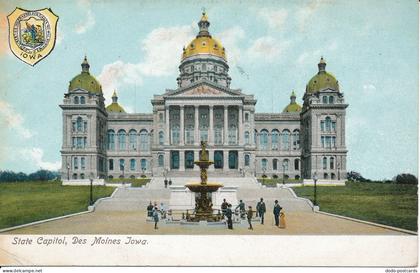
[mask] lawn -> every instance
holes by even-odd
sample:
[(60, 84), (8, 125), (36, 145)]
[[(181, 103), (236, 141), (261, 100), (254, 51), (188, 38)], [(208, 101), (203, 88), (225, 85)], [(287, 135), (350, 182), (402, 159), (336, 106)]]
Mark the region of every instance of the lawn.
[[(62, 186), (61, 181), (35, 182), (30, 181), (28, 182), (0, 182), (0, 229), (55, 217), (83, 211), (86, 211), (89, 202), (90, 192), (88, 186)], [(102, 197), (110, 196), (115, 189), (112, 187), (98, 186), (93, 186), (93, 199), (96, 200)]]
[[(263, 185), (267, 186), (268, 187), (276, 187), (278, 183), (279, 184), (283, 184), (283, 179), (281, 178), (258, 178), (258, 182), (259, 182)], [(284, 179), (284, 183), (287, 184), (295, 184), (302, 183), (302, 180), (299, 180), (287, 178), (288, 179)]]
[[(337, 214), (354, 218), (411, 230), (417, 231), (417, 216), (418, 212), (417, 207), (417, 185), (406, 185), (390, 183), (367, 183), (347, 182), (345, 186), (321, 186), (317, 187), (317, 200), (321, 211)], [(307, 186), (293, 189), (298, 196), (307, 198), (313, 201), (313, 195), (314, 191), (313, 186)]]

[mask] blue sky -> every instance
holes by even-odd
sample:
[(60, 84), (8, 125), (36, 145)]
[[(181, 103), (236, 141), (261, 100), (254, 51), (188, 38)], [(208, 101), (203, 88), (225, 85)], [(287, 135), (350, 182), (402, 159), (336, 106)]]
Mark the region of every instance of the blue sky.
[[(328, 71), (336, 76), (349, 107), (347, 111), (347, 124), (348, 170), (355, 170), (372, 179), (390, 178), (401, 172), (417, 173), (418, 165), (417, 149), (418, 115), (418, 9), (416, 1), (263, 1), (152, 1), (83, 1), (16, 1), (0, 5), (0, 64), (2, 68), (0, 99), (0, 169), (29, 172), (42, 168), (53, 169), (60, 165), (60, 151), (62, 137), (61, 110), (58, 106), (62, 101), (70, 80), (81, 71), (80, 63), (86, 53), (91, 66), (91, 71), (102, 83), (108, 105), (113, 88), (117, 88), (120, 102), (130, 112), (151, 112), (150, 100), (154, 94), (163, 93), (166, 88), (175, 88), (182, 48), (197, 34), (197, 22), (204, 6), (211, 22), (210, 31), (226, 48), (233, 88), (242, 88), (244, 93), (254, 94), (257, 99), (256, 112), (279, 112), (288, 104), (291, 91), (295, 90), (301, 104), (306, 84), (317, 71), (317, 63), (322, 55), (326, 59)], [(59, 16), (57, 45), (52, 53), (34, 67), (25, 64), (10, 53), (7, 44), (7, 25), (5, 18), (16, 6), (27, 9), (38, 9), (49, 7)]]

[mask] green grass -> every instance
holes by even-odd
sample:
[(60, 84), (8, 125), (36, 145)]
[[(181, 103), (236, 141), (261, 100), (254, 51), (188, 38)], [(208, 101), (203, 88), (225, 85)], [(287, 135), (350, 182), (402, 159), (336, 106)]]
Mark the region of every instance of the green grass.
[(106, 183), (115, 183), (117, 184), (128, 183), (126, 184), (131, 183), (131, 186), (134, 187), (140, 187), (147, 184), (152, 179), (148, 178), (116, 178), (112, 179), (108, 179), (107, 178)]
[[(323, 186), (317, 187), (317, 201), (322, 211), (387, 225), (417, 231), (417, 216), (418, 212), (417, 207), (417, 185), (405, 185), (390, 183), (375, 183), (347, 182), (345, 186)], [(313, 186), (306, 186), (293, 189), (298, 196), (307, 198), (313, 201), (314, 190)]]
[[(259, 182), (269, 187), (276, 187), (277, 184), (281, 184), (283, 183), (283, 179), (281, 178), (258, 178), (258, 182)], [(290, 179), (284, 179), (285, 184), (295, 184), (300, 183), (303, 181), (301, 180), (292, 179), (288, 178)]]
[[(90, 196), (90, 186), (62, 186), (61, 181), (35, 182), (30, 181), (28, 182), (0, 182), (0, 229), (32, 222), (49, 218), (56, 217), (87, 210)], [(93, 197), (94, 201), (103, 197), (110, 196), (114, 190), (114, 187), (97, 186), (93, 186)]]

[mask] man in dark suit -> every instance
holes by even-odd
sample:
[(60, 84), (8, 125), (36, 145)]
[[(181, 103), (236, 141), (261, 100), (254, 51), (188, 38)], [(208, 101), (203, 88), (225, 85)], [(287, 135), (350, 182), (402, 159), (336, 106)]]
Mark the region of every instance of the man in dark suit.
[(225, 214), (227, 218), (228, 229), (233, 229), (232, 216), (233, 212), (232, 211), (232, 206), (233, 205), (229, 204), (226, 210), (226, 213)]
[(259, 201), (257, 205), (258, 209), (258, 213), (261, 219), (261, 224), (264, 224), (264, 215), (266, 211), (266, 206), (263, 200), (263, 198), (260, 198), (260, 203)]
[(274, 217), (275, 221), (275, 224), (278, 228), (279, 226), (279, 217), (282, 207), (278, 204), (278, 200), (275, 200), (275, 202), (273, 210)]

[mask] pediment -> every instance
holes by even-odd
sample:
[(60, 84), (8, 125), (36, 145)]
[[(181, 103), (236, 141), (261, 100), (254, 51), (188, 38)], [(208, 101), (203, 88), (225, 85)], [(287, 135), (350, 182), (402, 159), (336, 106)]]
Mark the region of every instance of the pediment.
[(218, 97), (223, 96), (237, 96), (241, 94), (237, 91), (232, 90), (224, 88), (221, 88), (217, 86), (208, 84), (206, 83), (200, 83), (202, 84), (198, 84), (190, 86), (186, 88), (175, 90), (169, 93), (168, 96), (175, 97), (209, 97), (214, 96)]

